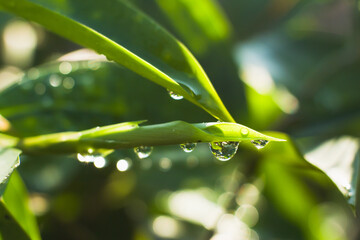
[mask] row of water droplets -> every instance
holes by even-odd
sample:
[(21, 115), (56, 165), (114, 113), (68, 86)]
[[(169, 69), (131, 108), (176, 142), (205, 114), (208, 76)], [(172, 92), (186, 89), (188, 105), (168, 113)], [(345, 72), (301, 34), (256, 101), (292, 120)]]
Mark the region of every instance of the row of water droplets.
[[(226, 141), (222, 142), (212, 142), (208, 144), (212, 153), (218, 160), (223, 161), (227, 161), (231, 159), (236, 153), (238, 149), (239, 142), (231, 141)], [(104, 157), (100, 154), (94, 154), (93, 149), (89, 149), (85, 155), (80, 153), (76, 156), (80, 162), (84, 162), (88, 163), (92, 162), (97, 168), (102, 168), (106, 165), (106, 161)], [(153, 150), (153, 146), (139, 146), (134, 148), (135, 153), (139, 159), (143, 159), (148, 158), (151, 154)], [(196, 147), (198, 143), (192, 143), (185, 143), (179, 145), (184, 152), (188, 153), (192, 152)], [(122, 159), (117, 162), (117, 167), (119, 171), (126, 171), (130, 166), (129, 160)], [(269, 141), (267, 140), (252, 140), (253, 145), (258, 149), (261, 149), (267, 145)], [(175, 100), (180, 100), (184, 97), (168, 89), (169, 96)], [(249, 130), (246, 128), (242, 128), (240, 132), (242, 136), (246, 136), (249, 134)]]
[[(238, 149), (239, 143), (240, 142), (230, 141), (226, 141), (222, 142), (213, 142), (209, 143), (209, 146), (212, 153), (218, 160), (222, 161), (226, 161), (231, 159), (236, 153)], [(143, 159), (148, 157), (152, 154), (153, 147), (149, 146), (139, 146), (134, 148), (134, 151), (140, 159)], [(188, 153), (192, 152), (196, 147), (197, 143), (184, 143), (179, 145), (184, 152)], [(258, 149), (262, 149), (263, 148), (267, 145), (269, 141), (265, 140), (252, 140), (253, 145)]]
[[(222, 161), (226, 161), (231, 159), (236, 153), (238, 149), (239, 142), (229, 141), (223, 142), (212, 142), (208, 144), (212, 153), (218, 160)], [(149, 157), (154, 147), (146, 146), (134, 147), (134, 151), (140, 159)], [(195, 143), (184, 143), (179, 145), (183, 150), (183, 151), (188, 153), (193, 151), (197, 144)], [(258, 149), (262, 149), (268, 144), (269, 140), (252, 140), (253, 145)], [(175, 100), (180, 100), (184, 97), (168, 89), (167, 90), (171, 98)], [(249, 130), (246, 128), (241, 128), (241, 134), (246, 137), (249, 133)]]

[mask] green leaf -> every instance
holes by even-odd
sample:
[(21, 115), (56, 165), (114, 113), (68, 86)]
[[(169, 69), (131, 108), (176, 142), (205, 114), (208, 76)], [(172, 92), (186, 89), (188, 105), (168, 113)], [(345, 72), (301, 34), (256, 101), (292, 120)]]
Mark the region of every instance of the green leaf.
[(316, 147), (305, 155), (305, 159), (314, 165), (318, 167), (328, 175), (337, 186), (351, 205), (356, 207), (357, 212), (358, 214), (360, 209), (359, 202), (358, 189), (360, 180), (358, 176), (359, 168), (359, 148), (360, 144), (358, 139), (350, 136), (341, 136), (343, 137), (330, 139)]
[(263, 140), (274, 141), (284, 141), (281, 139), (275, 138), (262, 134), (242, 125), (234, 123), (223, 123), (219, 122), (191, 124), (181, 121), (176, 121), (167, 123), (145, 126), (138, 126), (142, 121), (130, 122), (95, 128), (79, 132), (68, 132), (51, 134), (25, 138), (19, 141), (17, 147), (28, 153), (75, 153), (90, 148), (102, 148), (106, 149), (129, 148), (144, 145), (150, 146), (180, 144), (190, 142), (204, 142), (237, 141)]
[(37, 227), (36, 219), (30, 211), (28, 207), (28, 198), (25, 186), (20, 177), (16, 170), (11, 176), (6, 189), (3, 195), (0, 199), (0, 234), (3, 240), (12, 239), (20, 239), (18, 240), (27, 239), (36, 240), (41, 239), (39, 231)]
[[(277, 137), (287, 139), (287, 142), (283, 144), (274, 144), (260, 152), (262, 156), (261, 171), (265, 178), (265, 191), (270, 198), (283, 215), (298, 226), (303, 232), (307, 239), (349, 239), (354, 230), (355, 218), (353, 213), (332, 179), (320, 169), (306, 161), (300, 153), (295, 144), (284, 134), (273, 134)], [(330, 218), (333, 219), (340, 230), (332, 228), (330, 223), (323, 224)]]
[(187, 49), (171, 35), (157, 24), (142, 13), (124, 1), (111, 1), (101, 2), (94, 0), (84, 2), (80, 0), (68, 1), (49, 1), (35, 0), (31, 1), (21, 0), (0, 0), (0, 8), (17, 15), (38, 23), (50, 30), (81, 45), (91, 48), (148, 79), (183, 96), (191, 102), (201, 107), (215, 117), (224, 121), (235, 122), (231, 116), (225, 108), (212, 85), (200, 65)]
[[(199, 111), (198, 107), (187, 101), (171, 101), (167, 92), (161, 87), (149, 81), (129, 70), (113, 62), (104, 61), (104, 57), (101, 57), (89, 49), (82, 49), (61, 57), (61, 61), (48, 63), (31, 69), (17, 82), (0, 93), (0, 111), (11, 123), (14, 130), (23, 137), (66, 131), (75, 131), (122, 122), (134, 119), (147, 119), (153, 123), (166, 122), (176, 119), (190, 122), (201, 121), (213, 121), (212, 117), (204, 111)], [(73, 70), (65, 75), (60, 72), (59, 67), (65, 65), (70, 65)], [(134, 91), (138, 86), (142, 87)], [(78, 58), (85, 55), (86, 57)]]
[(229, 40), (231, 32), (231, 27), (226, 17), (217, 1), (201, 0), (194, 1), (184, 0), (173, 1), (161, 0), (156, 0), (157, 3), (186, 42), (190, 47), (190, 49), (200, 54), (208, 50), (211, 45)]
[[(0, 148), (0, 196), (3, 189), (4, 191), (4, 187), (9, 177), (13, 171), (19, 164), (20, 163), (19, 156), (21, 152), (20, 150), (12, 148)], [(0, 143), (3, 143), (2, 139), (1, 141), (0, 139)]]

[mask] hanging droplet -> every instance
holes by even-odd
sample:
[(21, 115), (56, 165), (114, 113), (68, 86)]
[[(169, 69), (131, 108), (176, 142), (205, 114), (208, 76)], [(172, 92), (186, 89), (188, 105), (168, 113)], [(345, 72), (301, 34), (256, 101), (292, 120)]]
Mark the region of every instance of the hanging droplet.
[(249, 130), (246, 128), (242, 128), (241, 131), (240, 130), (242, 136), (247, 136), (249, 134)]
[(134, 151), (140, 159), (143, 159), (149, 157), (152, 152), (153, 148), (154, 147), (148, 146), (138, 146), (140, 147), (136, 147), (135, 146)]
[(188, 153), (192, 152), (195, 148), (197, 144), (195, 143), (183, 143), (185, 144), (180, 144), (180, 146), (183, 150), (183, 151)]
[(253, 140), (250, 142), (254, 144), (253, 145), (258, 149), (261, 149), (265, 147), (269, 142), (268, 140)]
[(227, 161), (231, 159), (236, 153), (238, 148), (239, 142), (234, 142), (230, 141), (228, 142), (215, 142), (209, 143), (210, 149), (213, 154), (218, 160), (223, 161)]
[(175, 93), (175, 92), (172, 91), (168, 89), (169, 90), (167, 90), (171, 98), (173, 98), (175, 100), (179, 100), (183, 99), (183, 96)]

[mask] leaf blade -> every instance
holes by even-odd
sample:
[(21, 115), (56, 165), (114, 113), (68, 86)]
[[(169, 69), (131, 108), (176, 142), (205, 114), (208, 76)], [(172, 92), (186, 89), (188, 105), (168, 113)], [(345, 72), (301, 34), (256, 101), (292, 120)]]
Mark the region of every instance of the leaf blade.
[[(183, 96), (188, 100), (196, 105), (201, 107), (215, 117), (224, 121), (235, 122), (226, 109), (200, 65), (184, 45), (179, 42), (158, 25), (137, 10), (122, 1), (112, 2), (113, 6), (108, 7), (114, 14), (114, 8), (122, 13), (117, 13), (116, 17), (123, 13), (117, 20), (121, 22), (120, 34), (110, 33), (100, 28), (90, 15), (96, 13), (95, 9), (87, 7), (86, 11), (80, 11), (83, 4), (78, 1), (73, 1), (71, 6), (72, 11), (67, 10), (71, 7), (51, 6), (43, 1), (9, 0), (11, 1), (0, 0), (0, 6), (5, 10), (38, 23), (50, 30), (81, 45), (91, 48), (148, 79)], [(133, 47), (128, 38), (120, 38), (124, 35), (131, 35), (137, 45)], [(144, 37), (154, 41), (137, 40)], [(154, 40), (153, 35), (160, 39), (159, 41)], [(101, 32), (109, 33), (110, 38)], [(90, 1), (88, 5), (92, 5), (95, 3)], [(85, 21), (88, 25), (80, 23)], [(141, 28), (140, 33), (136, 28)]]
[[(138, 122), (130, 122), (95, 128), (79, 132), (67, 132), (44, 135), (26, 138), (20, 140), (17, 147), (28, 153), (75, 153), (80, 151), (81, 149), (94, 148), (114, 149), (121, 148), (130, 148), (143, 145), (153, 146), (160, 145), (165, 145), (180, 144), (188, 142), (207, 142), (230, 141), (244, 141), (257, 140), (280, 141), (284, 140), (267, 136), (240, 124), (232, 123), (218, 123), (220, 122), (192, 124), (180, 121), (171, 122), (146, 126), (138, 126)], [(242, 129), (246, 129), (246, 135), (241, 134)]]

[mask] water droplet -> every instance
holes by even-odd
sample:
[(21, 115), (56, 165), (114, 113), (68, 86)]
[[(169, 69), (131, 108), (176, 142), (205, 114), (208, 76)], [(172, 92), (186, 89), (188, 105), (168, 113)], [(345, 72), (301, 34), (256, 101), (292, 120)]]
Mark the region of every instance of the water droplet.
[(231, 159), (236, 153), (238, 148), (239, 142), (234, 142), (230, 141), (228, 142), (215, 142), (209, 143), (210, 149), (213, 154), (218, 160), (223, 161), (227, 161)]
[(136, 147), (135, 146), (134, 151), (140, 159), (143, 159), (149, 157), (152, 152), (153, 148), (154, 147), (148, 146), (138, 146), (140, 147)]
[(121, 172), (123, 172), (127, 171), (130, 167), (130, 163), (129, 161), (125, 159), (122, 159), (118, 161), (116, 165), (117, 169)]
[(243, 136), (247, 136), (249, 134), (249, 130), (246, 128), (242, 128), (241, 131), (241, 135)]
[(172, 91), (168, 89), (169, 90), (167, 90), (171, 98), (173, 98), (175, 100), (179, 100), (183, 99), (183, 96), (179, 95)]
[(195, 148), (197, 144), (195, 143), (183, 143), (185, 144), (180, 144), (180, 146), (183, 150), (183, 151), (188, 153), (192, 152)]
[(261, 149), (265, 147), (269, 142), (268, 140), (253, 140), (250, 142), (254, 144), (253, 145), (258, 149)]

